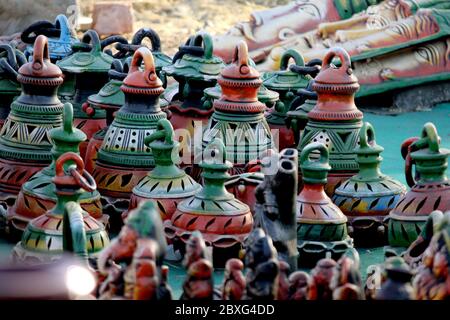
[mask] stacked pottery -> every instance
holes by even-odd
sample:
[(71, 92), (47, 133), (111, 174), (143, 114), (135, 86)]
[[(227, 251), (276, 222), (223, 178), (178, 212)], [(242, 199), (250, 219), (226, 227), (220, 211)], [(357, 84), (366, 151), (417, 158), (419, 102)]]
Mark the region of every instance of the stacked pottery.
[[(104, 212), (119, 218), (115, 221), (110, 220), (112, 228), (121, 224), (120, 214), (129, 208), (129, 200), (133, 189), (155, 164), (151, 149), (144, 144), (145, 137), (150, 136), (157, 128), (157, 124), (160, 119), (166, 118), (166, 114), (161, 110), (159, 103), (159, 97), (164, 91), (162, 83), (156, 74), (152, 52), (147, 47), (141, 47), (134, 53), (128, 76), (124, 79), (121, 89), (125, 95), (125, 104), (116, 112), (115, 119), (109, 127), (99, 152), (93, 175), (98, 185), (98, 189), (103, 199)], [(145, 66), (143, 71), (139, 70), (143, 61)]]
[[(86, 170), (92, 172), (97, 157), (97, 153), (102, 143), (109, 126), (114, 119), (114, 114), (125, 102), (125, 95), (120, 89), (123, 81), (127, 75), (132, 57), (127, 54), (134, 53), (139, 47), (144, 46), (143, 40), (147, 38), (151, 40), (152, 52), (155, 59), (155, 69), (158, 76), (161, 80), (166, 78), (161, 69), (170, 64), (170, 58), (161, 51), (161, 46), (160, 39), (157, 33), (151, 29), (143, 28), (136, 32), (130, 44), (117, 43), (115, 47), (123, 53), (127, 53), (124, 58), (114, 60), (108, 73), (109, 77), (109, 82), (102, 87), (99, 92), (88, 97), (87, 102), (83, 106), (83, 110), (89, 115), (95, 114), (95, 110), (104, 109), (106, 114), (106, 126), (97, 132), (89, 141), (86, 151), (85, 160)], [(165, 99), (160, 99), (160, 104), (161, 108), (166, 107), (168, 103)], [(165, 82), (165, 80), (163, 80), (163, 87)]]
[(295, 96), (295, 92), (300, 89), (306, 88), (309, 82), (312, 78), (307, 75), (302, 75), (292, 71), (288, 67), (289, 60), (293, 58), (295, 66), (304, 66), (304, 61), (302, 56), (296, 50), (288, 50), (283, 54), (279, 71), (272, 72), (268, 72), (263, 75), (263, 84), (269, 89), (278, 92), (280, 96), (280, 98), (272, 109), (266, 113), (266, 118), (269, 125), (272, 130), (277, 130), (279, 138), (279, 150), (284, 150), (282, 149), (293, 147), (295, 143), (293, 132), (286, 127), (286, 115), (288, 111), (290, 111), (291, 104)]
[(32, 61), (23, 65), (19, 70), (18, 80), (22, 87), (22, 93), (11, 105), (11, 111), (0, 132), (0, 203), (6, 206), (11, 206), (24, 183), (33, 175), (49, 164), (52, 160), (50, 134), (50, 130), (61, 126), (63, 106), (56, 94), (58, 86), (63, 83), (62, 72), (58, 67), (50, 62), (46, 36), (38, 36), (35, 43)]
[[(327, 147), (321, 143), (315, 142), (304, 147), (299, 158), (300, 167), (302, 172), (303, 182), (303, 188), (297, 198), (297, 245), (299, 253), (299, 266), (306, 266), (311, 267), (315, 265), (317, 261), (330, 255), (333, 259), (338, 260), (340, 256), (353, 247), (353, 239), (348, 236), (347, 229), (347, 218), (325, 193), (324, 186), (327, 182), (327, 176), (332, 167), (329, 164), (329, 152)], [(317, 157), (318, 154), (318, 159), (310, 160), (313, 154)]]
[(114, 57), (102, 52), (101, 43), (98, 35), (94, 30), (89, 30), (84, 35), (82, 39), (82, 43), (87, 44), (91, 44), (91, 48), (90, 52), (79, 51), (57, 62), (58, 66), (66, 73), (75, 77), (75, 94), (70, 102), (74, 105), (75, 123), (76, 127), (82, 130), (87, 136), (87, 140), (80, 145), (80, 154), (84, 157), (89, 139), (99, 130), (106, 125), (105, 114), (104, 110), (98, 110), (90, 116), (83, 112), (82, 106), (90, 95), (97, 93), (108, 80), (108, 72)]
[(222, 95), (220, 99), (214, 101), (214, 112), (203, 135), (203, 148), (216, 138), (220, 138), (224, 142), (226, 149), (226, 156), (233, 164), (233, 173), (243, 173), (249, 162), (258, 158), (272, 148), (272, 138), (270, 129), (264, 116), (265, 105), (258, 100), (257, 95), (258, 89), (262, 83), (259, 72), (250, 66), (248, 56), (248, 50), (245, 43), (241, 42), (236, 48), (235, 58), (234, 63), (223, 69), (219, 78), (218, 82), (222, 90)]
[[(342, 48), (332, 48), (327, 54), (323, 61), (321, 72), (316, 77), (313, 84), (313, 89), (317, 92), (318, 98), (317, 103), (308, 114), (308, 122), (301, 136), (298, 148), (300, 152), (311, 142), (319, 142), (324, 144), (329, 151), (329, 159), (331, 168), (325, 190), (328, 195), (332, 196), (336, 188), (340, 186), (342, 182), (357, 173), (358, 167), (354, 150), (357, 145), (359, 132), (362, 125), (362, 112), (358, 110), (354, 102), (354, 96), (359, 87), (358, 81), (351, 68), (350, 56)], [(331, 66), (332, 61), (337, 56), (341, 62), (341, 67)]]
[(204, 152), (209, 158), (205, 158), (200, 165), (203, 170), (202, 175), (204, 183), (203, 189), (191, 197), (179, 203), (176, 211), (170, 220), (165, 220), (165, 231), (168, 238), (174, 241), (174, 248), (177, 243), (182, 244), (187, 242), (192, 233), (200, 231), (207, 245), (212, 246), (213, 254), (213, 262), (215, 266), (224, 266), (227, 259), (237, 257), (244, 240), (252, 230), (253, 218), (248, 206), (237, 199), (225, 189), (224, 183), (229, 177), (228, 171), (232, 168), (232, 164), (225, 160), (225, 147), (221, 139), (214, 139)]
[(54, 24), (48, 21), (39, 21), (31, 25), (21, 33), (21, 39), (22, 41), (29, 44), (24, 52), (27, 58), (33, 56), (33, 49), (34, 37), (30, 36), (32, 34), (44, 34), (48, 33), (48, 43), (50, 54), (50, 58), (53, 63), (66, 57), (72, 54), (72, 45), (79, 42), (72, 29), (66, 16), (60, 13), (56, 18)]
[[(407, 248), (419, 235), (424, 227), (429, 215), (435, 210), (439, 210), (443, 212), (450, 210), (450, 182), (447, 178), (446, 173), (448, 166), (448, 157), (450, 153), (448, 149), (440, 148), (440, 139), (435, 126), (431, 123), (426, 123), (423, 128), (422, 133), (420, 138), (408, 139), (403, 147), (406, 149), (404, 153), (406, 159), (405, 170), (406, 179), (412, 188), (398, 202), (396, 206), (392, 209), (389, 215), (388, 236), (389, 242), (389, 246), (386, 250), (386, 255), (395, 255), (404, 252)], [(416, 179), (412, 174), (412, 166), (415, 165), (416, 173)]]
[(129, 210), (135, 209), (141, 201), (153, 200), (157, 203), (157, 208), (162, 220), (167, 220), (171, 218), (177, 207), (178, 203), (200, 191), (201, 186), (182, 170), (177, 167), (173, 162), (178, 159), (179, 142), (174, 141), (174, 132), (171, 123), (166, 119), (162, 119), (158, 121), (157, 130), (145, 138), (144, 142), (152, 151), (153, 156), (155, 160), (155, 168), (151, 171), (133, 188)]
[[(79, 144), (86, 139), (86, 135), (80, 130), (73, 127), (73, 110), (71, 104), (67, 103), (64, 105), (63, 120), (63, 127), (52, 129), (49, 134), (50, 138), (53, 143), (53, 147), (51, 151), (53, 159), (51, 164), (34, 175), (23, 185), (21, 190), (17, 197), (16, 204), (8, 209), (8, 219), (11, 223), (11, 227), (15, 230), (21, 233), (26, 227), (29, 221), (44, 214), (54, 206), (57, 201), (57, 195), (53, 181), (56, 173), (55, 170), (56, 161), (64, 154), (68, 152), (79, 153)], [(80, 195), (78, 200), (83, 209), (91, 215), (94, 219), (102, 220), (102, 207), (100, 199), (100, 194), (95, 190), (91, 192), (85, 192)]]
[(25, 56), (18, 50), (9, 45), (0, 45), (0, 130), (10, 111), (10, 106), (14, 98), (21, 94), (20, 86), (17, 80), (18, 73), (17, 72), (22, 65), (26, 63)]
[(349, 231), (352, 237), (357, 245), (372, 246), (383, 245), (386, 241), (385, 237), (386, 227), (383, 222), (386, 217), (405, 193), (406, 189), (401, 183), (388, 176), (381, 173), (380, 166), (382, 159), (380, 154), (384, 149), (376, 143), (375, 132), (371, 124), (365, 121), (359, 135), (359, 146), (355, 150), (359, 167), (359, 173), (343, 183), (335, 190), (335, 194), (332, 198), (334, 202), (348, 218), (350, 226)]
[[(22, 236), (22, 240), (14, 248), (12, 254), (13, 261), (31, 264), (40, 264), (52, 262), (60, 258), (63, 253), (63, 246), (72, 248), (76, 251), (82, 251), (86, 249), (90, 257), (96, 257), (99, 252), (109, 244), (109, 239), (102, 223), (93, 218), (80, 207), (79, 198), (85, 192), (94, 192), (96, 185), (92, 177), (84, 169), (84, 165), (80, 156), (72, 152), (68, 152), (58, 158), (55, 165), (56, 175), (53, 179), (56, 189), (57, 200), (55, 206), (44, 214), (34, 219), (30, 222)], [(69, 240), (77, 239), (80, 243), (63, 244), (64, 233), (78, 236), (64, 239)], [(80, 217), (80, 212), (83, 220), (67, 218), (76, 215)], [(81, 243), (85, 248), (80, 248)]]

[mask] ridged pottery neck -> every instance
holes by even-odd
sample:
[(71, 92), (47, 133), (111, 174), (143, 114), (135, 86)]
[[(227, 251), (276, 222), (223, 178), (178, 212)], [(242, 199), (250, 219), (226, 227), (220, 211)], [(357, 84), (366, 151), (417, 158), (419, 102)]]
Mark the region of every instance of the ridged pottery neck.
[(125, 103), (120, 110), (120, 112), (126, 112), (138, 114), (158, 113), (162, 111), (161, 110), (159, 100), (159, 96), (147, 95), (129, 94), (125, 94)]

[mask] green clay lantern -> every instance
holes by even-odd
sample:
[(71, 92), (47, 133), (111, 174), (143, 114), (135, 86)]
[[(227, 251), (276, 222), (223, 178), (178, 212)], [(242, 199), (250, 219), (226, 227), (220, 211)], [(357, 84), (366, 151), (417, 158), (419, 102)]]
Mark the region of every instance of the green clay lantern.
[(130, 210), (136, 208), (140, 202), (147, 200), (155, 200), (158, 210), (162, 220), (170, 219), (175, 211), (179, 202), (194, 195), (201, 190), (201, 186), (182, 170), (175, 165), (173, 157), (178, 158), (179, 142), (174, 140), (174, 131), (170, 122), (166, 119), (161, 119), (158, 123), (157, 130), (145, 138), (144, 143), (150, 148), (155, 159), (155, 168), (151, 171), (133, 188), (133, 192), (130, 203)]
[(84, 35), (82, 39), (82, 43), (90, 43), (92, 47), (91, 52), (78, 51), (56, 63), (66, 74), (73, 75), (75, 79), (75, 93), (71, 101), (74, 107), (75, 122), (75, 126), (80, 129), (86, 134), (88, 139), (80, 145), (80, 154), (84, 157), (88, 141), (95, 133), (106, 125), (105, 114), (105, 110), (98, 110), (90, 115), (86, 114), (83, 110), (82, 106), (87, 100), (90, 95), (97, 93), (108, 80), (108, 72), (114, 57), (102, 52), (101, 43), (98, 34), (93, 30), (89, 30)]
[(50, 61), (47, 40), (46, 36), (38, 36), (35, 42), (32, 61), (21, 66), (17, 79), (22, 85), (22, 94), (12, 102), (10, 112), (0, 132), (0, 203), (6, 206), (11, 206), (24, 183), (34, 174), (50, 164), (52, 157), (51, 151), (52, 145), (49, 133), (51, 129), (60, 127), (62, 123), (62, 117), (63, 105), (56, 95), (58, 87), (63, 81), (61, 70)]
[(286, 127), (286, 115), (288, 111), (290, 111), (291, 104), (295, 96), (295, 92), (300, 89), (306, 88), (309, 82), (312, 78), (308, 75), (302, 75), (292, 71), (288, 68), (288, 64), (291, 59), (293, 59), (296, 66), (305, 66), (304, 59), (298, 51), (294, 50), (287, 50), (281, 58), (281, 63), (279, 71), (265, 73), (262, 78), (265, 87), (280, 94), (280, 99), (276, 102), (274, 107), (266, 113), (266, 118), (270, 128), (278, 130), (279, 140), (279, 150), (284, 150), (282, 149), (293, 147), (295, 143), (293, 132)]
[(232, 168), (232, 164), (225, 160), (225, 147), (221, 139), (214, 139), (205, 150), (205, 157), (200, 166), (203, 170), (202, 175), (204, 182), (203, 189), (191, 197), (179, 203), (176, 211), (170, 220), (164, 221), (166, 236), (176, 242), (186, 243), (193, 232), (200, 231), (207, 245), (213, 247), (213, 265), (223, 267), (228, 258), (237, 257), (244, 240), (252, 230), (253, 220), (249, 207), (227, 191), (224, 184), (230, 177), (228, 171)]
[[(64, 247), (76, 253), (87, 251), (90, 258), (95, 258), (99, 252), (109, 244), (109, 239), (103, 224), (92, 217), (80, 207), (79, 200), (81, 195), (85, 192), (92, 192), (96, 189), (95, 181), (84, 169), (83, 162), (79, 154), (68, 152), (58, 158), (55, 164), (56, 175), (53, 179), (56, 189), (57, 200), (55, 206), (44, 214), (32, 220), (28, 225), (22, 236), (21, 240), (13, 250), (12, 256), (14, 261), (31, 264), (40, 264), (49, 263), (59, 259), (64, 252)], [(66, 241), (72, 241), (71, 246)], [(77, 235), (72, 237), (69, 235)]]
[[(221, 70), (224, 66), (223, 61), (213, 54), (213, 42), (211, 37), (208, 33), (200, 32), (189, 38), (185, 45), (180, 47), (179, 51), (174, 57), (172, 65), (164, 67), (163, 70), (168, 76), (172, 76), (178, 83), (178, 93), (171, 100), (168, 109), (171, 113), (170, 120), (175, 130), (180, 129), (186, 129), (193, 138), (195, 128), (199, 123), (206, 125), (213, 111), (212, 107), (204, 105), (203, 100), (203, 95), (204, 89), (215, 86)], [(181, 148), (191, 150), (193, 147), (193, 139), (191, 139), (191, 145), (185, 145), (186, 142), (182, 142)]]
[[(440, 148), (440, 138), (434, 125), (429, 122), (424, 125), (420, 138), (409, 139), (404, 143), (402, 152), (406, 157), (405, 170), (406, 179), (411, 188), (398, 202), (396, 206), (391, 211), (389, 215), (388, 233), (389, 245), (385, 253), (395, 255), (406, 250), (409, 245), (418, 237), (424, 227), (429, 215), (436, 210), (444, 212), (450, 210), (450, 182), (445, 174), (448, 167), (448, 159), (450, 152), (448, 149)], [(416, 180), (412, 174), (412, 167), (415, 166), (416, 174)]]
[(260, 158), (261, 155), (271, 149), (273, 144), (270, 129), (264, 116), (266, 106), (257, 99), (257, 92), (262, 82), (258, 71), (250, 66), (248, 55), (248, 49), (245, 42), (241, 42), (236, 48), (234, 63), (224, 68), (218, 81), (222, 89), (222, 95), (220, 99), (214, 101), (214, 112), (203, 135), (203, 148), (216, 138), (222, 139), (226, 147), (226, 152), (227, 160), (232, 161), (234, 167), (233, 174), (239, 173), (243, 173), (246, 169), (250, 161)]
[[(301, 136), (298, 148), (299, 152), (311, 142), (321, 142), (329, 149), (329, 160), (331, 168), (325, 188), (326, 193), (330, 196), (334, 195), (334, 191), (343, 182), (358, 172), (355, 149), (357, 145), (359, 132), (362, 125), (363, 113), (355, 106), (354, 96), (359, 87), (358, 80), (352, 73), (350, 57), (346, 51), (337, 47), (329, 50), (323, 61), (321, 70), (314, 80), (313, 89), (317, 92), (318, 98), (317, 103), (308, 114), (308, 122)], [(332, 61), (337, 56), (341, 62), (341, 67), (332, 66)]]
[[(166, 114), (160, 109), (159, 97), (164, 91), (161, 80), (157, 77), (152, 54), (148, 48), (142, 46), (134, 53), (129, 72), (122, 85), (121, 89), (125, 95), (125, 104), (116, 112), (114, 120), (109, 127), (99, 151), (97, 161), (93, 171), (93, 175), (98, 185), (98, 189), (104, 199), (104, 210), (111, 215), (117, 215), (128, 209), (132, 190), (137, 184), (156, 164), (150, 148), (145, 145), (144, 141), (145, 137), (150, 136), (157, 128), (157, 124), (160, 119), (166, 118)], [(142, 62), (146, 65), (144, 70), (139, 70)], [(111, 227), (115, 223), (111, 220)]]
[[(299, 161), (303, 179), (303, 188), (297, 198), (297, 245), (299, 253), (299, 266), (313, 267), (317, 261), (330, 255), (333, 259), (338, 260), (340, 256), (353, 247), (353, 239), (348, 236), (347, 229), (347, 218), (341, 211), (324, 192), (324, 186), (327, 182), (327, 176), (332, 167), (329, 164), (329, 152), (327, 147), (321, 143), (315, 142), (304, 147), (298, 160)], [(312, 160), (310, 158), (314, 153), (318, 159)]]
[[(56, 161), (64, 154), (68, 152), (79, 153), (79, 144), (86, 139), (86, 135), (80, 130), (73, 127), (73, 110), (71, 104), (67, 103), (64, 105), (63, 122), (63, 127), (52, 129), (49, 134), (54, 146), (51, 151), (53, 160), (51, 164), (34, 175), (23, 185), (21, 190), (13, 207), (8, 208), (8, 216), (14, 229), (21, 232), (25, 229), (29, 221), (44, 214), (54, 206), (57, 201), (57, 195), (53, 181), (56, 173), (55, 170)], [(84, 192), (80, 195), (78, 200), (82, 208), (93, 217), (101, 221), (103, 217), (102, 212), (102, 207), (99, 192), (95, 190), (91, 192)]]
[(385, 237), (386, 227), (383, 222), (384, 219), (395, 206), (400, 199), (406, 192), (406, 188), (398, 181), (381, 173), (380, 166), (382, 159), (380, 155), (384, 148), (378, 145), (375, 138), (375, 131), (370, 123), (366, 122), (362, 126), (359, 136), (359, 146), (355, 151), (357, 155), (357, 161), (359, 165), (359, 173), (343, 183), (336, 189), (332, 200), (348, 218), (350, 226), (349, 230), (357, 245), (369, 246), (382, 245), (386, 242)]
[(20, 85), (17, 80), (18, 73), (17, 72), (20, 67), (26, 63), (26, 58), (20, 51), (7, 44), (0, 45), (0, 130), (10, 111), (10, 106), (14, 98), (20, 95), (21, 90)]

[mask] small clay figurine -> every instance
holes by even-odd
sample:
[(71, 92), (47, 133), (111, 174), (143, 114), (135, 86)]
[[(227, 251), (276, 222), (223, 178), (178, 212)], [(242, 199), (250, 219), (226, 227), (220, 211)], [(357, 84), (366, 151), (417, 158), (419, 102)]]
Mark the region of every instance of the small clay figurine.
[(290, 148), (283, 150), (279, 155), (273, 154), (269, 157), (264, 158), (262, 162), (262, 169), (264, 173), (264, 180), (256, 189), (255, 222), (255, 226), (263, 229), (267, 235), (271, 237), (274, 245), (277, 250), (279, 259), (288, 263), (291, 270), (296, 270), (298, 257), (297, 242), (296, 203), (298, 177), (297, 160), (298, 154), (297, 150)]
[(183, 293), (179, 300), (212, 300), (214, 294), (213, 277), (212, 279), (213, 269), (212, 263), (206, 258), (206, 245), (202, 235), (200, 232), (197, 231), (192, 233), (186, 245), (186, 252), (183, 260), (183, 264), (187, 270), (187, 275), (183, 285)]
[(309, 290), (308, 296), (308, 300), (332, 300), (332, 291), (330, 285), (333, 275), (335, 269), (337, 264), (335, 260), (329, 258), (325, 258), (318, 261), (315, 267), (311, 272), (311, 284)]
[(130, 212), (118, 236), (100, 253), (98, 261), (98, 268), (101, 274), (107, 275), (106, 279), (101, 285), (99, 292), (101, 299), (143, 299), (148, 300), (152, 299), (161, 300), (171, 299), (171, 292), (167, 285), (167, 271), (162, 265), (167, 244), (164, 236), (161, 218), (152, 201), (142, 203), (135, 209)]
[(414, 300), (415, 298), (413, 288), (411, 284), (412, 272), (410, 268), (401, 257), (391, 257), (386, 259), (384, 268), (386, 280), (382, 284), (380, 290), (376, 293), (375, 298), (377, 300)]
[(222, 289), (222, 300), (241, 300), (243, 296), (245, 290), (246, 284), (245, 278), (243, 274), (244, 265), (242, 261), (236, 258), (232, 258), (227, 261), (225, 268), (224, 281)]
[(309, 292), (309, 287), (311, 282), (311, 278), (307, 272), (301, 271), (297, 271), (292, 273), (289, 277), (289, 292), (288, 299), (291, 300), (299, 301), (303, 300), (307, 300)]
[(358, 267), (358, 261), (355, 261), (347, 256), (343, 255), (339, 260), (334, 270), (333, 276), (331, 280), (330, 287), (333, 292), (332, 296), (333, 300), (364, 300), (364, 294), (362, 284), (362, 279)]
[(435, 227), (434, 234), (429, 244), (422, 257), (422, 264), (417, 271), (417, 275), (414, 279), (413, 286), (418, 300), (448, 300), (450, 293), (450, 241), (450, 213), (448, 210), (439, 220), (439, 221)]
[(279, 300), (288, 300), (289, 298), (289, 290), (290, 286), (289, 279), (288, 277), (291, 272), (291, 270), (290, 265), (286, 262), (280, 259), (279, 263), (279, 267), (278, 286), (277, 296), (276, 299)]
[(245, 265), (248, 270), (246, 275), (247, 285), (244, 300), (273, 300), (277, 298), (278, 287), (279, 265), (277, 259), (276, 260), (277, 253), (270, 237), (266, 235), (262, 229), (256, 227), (248, 237), (245, 245), (246, 249), (245, 256)]

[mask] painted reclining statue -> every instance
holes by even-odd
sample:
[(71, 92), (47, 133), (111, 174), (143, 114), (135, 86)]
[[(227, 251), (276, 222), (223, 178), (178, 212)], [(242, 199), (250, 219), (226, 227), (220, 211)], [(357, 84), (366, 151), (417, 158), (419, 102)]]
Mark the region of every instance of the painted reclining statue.
[[(270, 52), (266, 51), (264, 55), (257, 61), (266, 60), (257, 67), (262, 71), (278, 69), (282, 54), (287, 50), (293, 48), (305, 55), (307, 61), (313, 58), (322, 58), (329, 48), (336, 46), (343, 46), (353, 56), (353, 52), (347, 48), (347, 44), (353, 45), (361, 47), (360, 40), (364, 42), (366, 38), (373, 34), (379, 34), (383, 35), (390, 27), (394, 23), (399, 22), (410, 17), (427, 8), (440, 9), (450, 9), (450, 2), (446, 0), (384, 0), (383, 2), (369, 7), (365, 10), (359, 13), (354, 14), (351, 18), (339, 21), (320, 23), (315, 29), (291, 37), (274, 45)], [(385, 45), (383, 37), (376, 36), (374, 46), (379, 47)], [(400, 34), (405, 30), (399, 30)]]
[(239, 23), (233, 27), (224, 35), (218, 36), (214, 38), (214, 54), (218, 55), (227, 63), (231, 62), (233, 55), (234, 49), (241, 39), (246, 41), (252, 58), (256, 63), (263, 60), (272, 47), (280, 42), (299, 34), (305, 33), (317, 27), (320, 23), (336, 21), (349, 18), (355, 13), (365, 10), (369, 6), (381, 2), (381, 0), (295, 0), (288, 4), (270, 9), (252, 13), (250, 21)]

